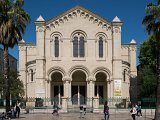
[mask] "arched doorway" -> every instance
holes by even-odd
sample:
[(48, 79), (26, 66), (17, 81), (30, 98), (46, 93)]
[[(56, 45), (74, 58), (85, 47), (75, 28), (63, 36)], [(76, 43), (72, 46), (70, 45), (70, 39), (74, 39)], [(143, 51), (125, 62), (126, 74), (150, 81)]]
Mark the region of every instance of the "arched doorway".
[(59, 104), (61, 104), (62, 100), (61, 102), (61, 96), (64, 96), (64, 89), (62, 79), (62, 74), (59, 72), (54, 72), (53, 74), (52, 72), (51, 79), (51, 99), (52, 97), (51, 101), (52, 99), (51, 104), (54, 104), (55, 102)]
[(101, 72), (99, 72), (96, 74), (95, 89), (95, 97), (96, 95), (99, 99), (99, 104), (103, 104), (105, 100), (106, 100), (108, 95), (106, 94), (108, 93), (107, 88), (107, 80), (106, 82), (107, 77), (105, 73)]
[(80, 105), (82, 104), (86, 104), (86, 93), (87, 95), (86, 90), (87, 90), (86, 86), (87, 86), (86, 80), (86, 76), (84, 72), (79, 70), (77, 71), (75, 71), (72, 75), (71, 91), (72, 100), (72, 104), (76, 104)]

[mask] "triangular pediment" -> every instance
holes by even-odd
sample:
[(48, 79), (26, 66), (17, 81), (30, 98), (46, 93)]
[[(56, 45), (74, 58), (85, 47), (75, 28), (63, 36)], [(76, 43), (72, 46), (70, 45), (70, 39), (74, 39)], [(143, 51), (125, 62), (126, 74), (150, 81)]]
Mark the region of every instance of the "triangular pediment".
[(106, 30), (111, 29), (111, 22), (110, 22), (107, 20), (101, 17), (90, 11), (79, 5), (78, 5), (76, 6), (75, 7), (71, 9), (66, 11), (58, 16), (55, 17), (47, 21), (46, 22), (46, 27), (50, 28), (51, 27), (55, 27), (55, 26), (65, 22), (66, 21), (70, 20), (68, 19), (73, 19), (74, 17), (79, 16), (84, 17), (82, 18), (87, 19), (92, 22), (97, 24), (99, 26), (103, 26), (101, 27), (108, 29)]

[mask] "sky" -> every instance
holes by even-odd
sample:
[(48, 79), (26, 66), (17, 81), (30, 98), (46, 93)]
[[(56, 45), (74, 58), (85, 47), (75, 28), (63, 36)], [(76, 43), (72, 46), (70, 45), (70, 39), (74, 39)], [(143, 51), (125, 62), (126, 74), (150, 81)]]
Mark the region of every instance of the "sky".
[[(116, 16), (118, 16), (123, 23), (122, 28), (122, 44), (126, 44), (129, 43), (133, 38), (137, 43), (137, 65), (138, 63), (138, 59), (139, 45), (145, 40), (146, 40), (148, 35), (145, 29), (145, 26), (142, 25), (142, 21), (145, 15), (146, 15), (145, 10), (146, 5), (151, 2), (155, 2), (157, 0), (24, 0), (24, 8), (26, 12), (30, 15), (31, 19), (31, 20), (27, 27), (24, 36), (23, 34), (23, 39), (28, 43), (36, 43), (36, 34), (34, 22), (39, 16), (40, 14), (47, 21), (53, 18), (54, 17), (59, 15), (65, 11), (70, 9), (77, 5), (80, 5), (85, 8), (102, 17), (106, 19), (111, 22), (114, 18)], [(14, 48), (9, 50), (9, 53), (18, 59), (18, 48), (17, 44)]]

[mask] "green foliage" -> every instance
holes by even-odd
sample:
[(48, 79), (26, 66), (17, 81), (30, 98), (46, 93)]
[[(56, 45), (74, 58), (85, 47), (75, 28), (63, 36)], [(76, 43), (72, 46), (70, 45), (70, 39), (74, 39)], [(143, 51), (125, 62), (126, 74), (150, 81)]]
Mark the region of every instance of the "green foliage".
[(147, 39), (149, 40), (144, 41), (140, 46), (139, 61), (142, 68), (146, 66), (150, 67), (153, 71), (154, 72), (156, 72), (157, 59), (157, 55), (158, 51), (156, 46), (157, 42), (155, 38), (155, 36), (151, 36)]
[(140, 70), (138, 74), (139, 74), (139, 79), (141, 83), (142, 87), (141, 85), (141, 97), (155, 97), (156, 95), (156, 87), (157, 89), (156, 84), (157, 86), (156, 80), (156, 78), (157, 80), (156, 75), (150, 67), (146, 66)]
[[(12, 89), (13, 88), (8, 88), (9, 84), (8, 86), (9, 81), (11, 83), (8, 78), (9, 78), (8, 73), (9, 73), (8, 68), (9, 68), (8, 57), (8, 49), (9, 47), (13, 48), (18, 42), (22, 40), (22, 35), (23, 35), (27, 25), (29, 23), (30, 19), (30, 17), (28, 13), (23, 9), (24, 1), (25, 0), (0, 0), (0, 44), (2, 44), (4, 51), (4, 73), (5, 79), (6, 77), (5, 83), (6, 107), (6, 111), (7, 113), (10, 109), (10, 94), (8, 89)], [(16, 90), (14, 95), (18, 94)]]
[[(19, 80), (21, 79), (18, 78), (18, 76), (17, 72), (13, 71), (10, 71), (9, 74), (9, 87), (10, 93), (12, 98), (19, 98), (24, 96), (24, 89), (23, 82)], [(0, 75), (0, 92), (2, 95), (2, 97), (5, 93), (5, 82), (3, 78), (3, 74), (1, 72)]]
[(14, 47), (15, 44), (22, 39), (22, 34), (24, 34), (25, 29), (30, 20), (30, 16), (25, 12), (23, 8), (24, 2), (24, 0), (13, 0), (15, 1), (9, 0), (0, 0), (0, 43), (4, 46), (10, 47)]
[(156, 89), (157, 87), (156, 95), (157, 101), (156, 105), (155, 120), (158, 120), (159, 118), (159, 113), (160, 109), (159, 105), (160, 97), (159, 98), (160, 94), (160, 0), (157, 0), (157, 3), (156, 4), (152, 3), (149, 3), (146, 7), (146, 14), (147, 14), (144, 18), (142, 22), (146, 27), (147, 32), (151, 35), (155, 35), (156, 43), (156, 47), (154, 48), (158, 48), (157, 51), (158, 49), (157, 56), (157, 80)]
[(148, 40), (144, 41), (140, 46), (140, 50), (139, 59), (140, 65), (138, 73), (138, 78), (140, 81), (141, 86), (142, 84), (141, 89), (141, 97), (151, 97), (156, 96), (156, 88), (157, 85), (156, 81), (157, 79), (156, 75), (157, 76), (156, 72), (157, 68), (156, 70), (157, 66), (156, 68), (157, 62), (157, 54), (158, 50), (155, 48), (157, 48), (156, 46), (156, 42), (157, 42), (155, 38), (155, 36), (150, 36)]

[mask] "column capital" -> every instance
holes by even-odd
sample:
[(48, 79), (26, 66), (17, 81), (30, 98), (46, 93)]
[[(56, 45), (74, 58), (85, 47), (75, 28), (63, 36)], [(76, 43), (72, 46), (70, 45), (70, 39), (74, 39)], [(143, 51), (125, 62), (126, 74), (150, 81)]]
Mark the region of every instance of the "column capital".
[(96, 78), (92, 76), (89, 76), (87, 79), (88, 82), (93, 81), (93, 82), (96, 81)]
[(62, 81), (66, 82), (65, 81), (71, 82), (72, 79), (70, 77), (66, 76), (62, 78)]

